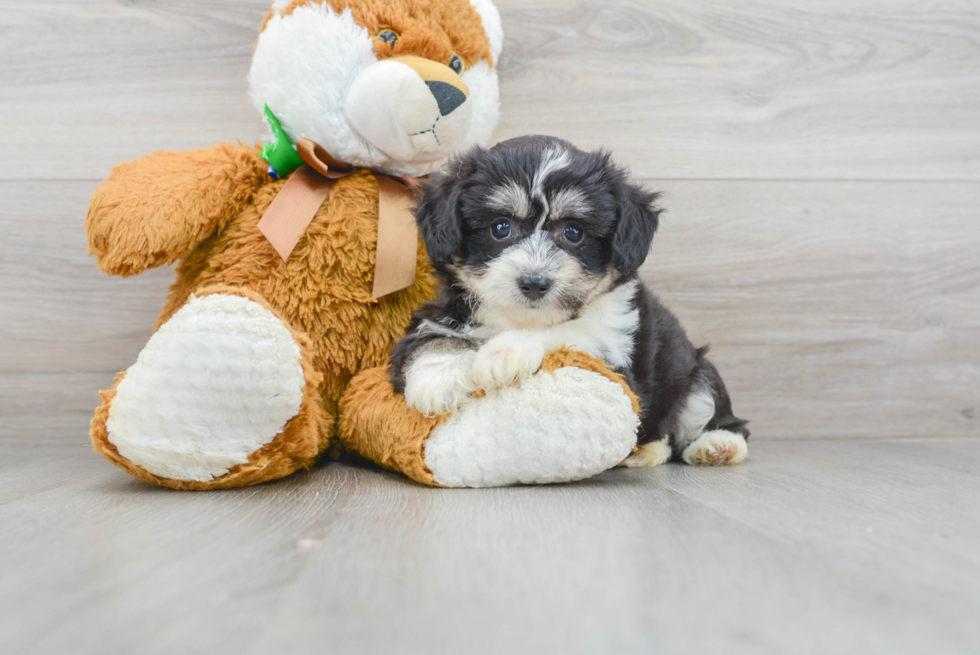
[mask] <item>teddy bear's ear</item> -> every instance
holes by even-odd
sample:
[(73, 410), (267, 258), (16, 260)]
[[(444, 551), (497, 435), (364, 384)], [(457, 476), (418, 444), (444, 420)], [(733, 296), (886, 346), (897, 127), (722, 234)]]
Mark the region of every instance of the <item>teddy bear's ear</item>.
[(419, 198), (414, 212), (415, 218), (431, 261), (438, 270), (450, 264), (462, 245), (463, 233), (462, 217), (460, 207), (462, 195), (472, 174), (476, 168), (476, 160), (487, 153), (483, 148), (476, 146), (467, 152), (450, 158), (444, 168), (430, 177), (429, 181), (421, 185)]
[(499, 65), (499, 60), (503, 45), (504, 38), (501, 18), (498, 10), (492, 0), (470, 0), (470, 2), (480, 16), (483, 24), (484, 30), (491, 44), (491, 55), (495, 66)]

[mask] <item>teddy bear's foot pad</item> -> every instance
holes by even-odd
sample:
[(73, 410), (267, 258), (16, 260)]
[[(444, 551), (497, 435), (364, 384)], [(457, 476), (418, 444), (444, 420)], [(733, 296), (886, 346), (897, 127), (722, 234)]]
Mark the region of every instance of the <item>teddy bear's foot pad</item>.
[(516, 484), (539, 484), (583, 479), (597, 474), (620, 463), (634, 447), (639, 421), (631, 401), (620, 385), (595, 372), (565, 366), (550, 375), (539, 373), (517, 385), (490, 392), (440, 424), (425, 443), (424, 460), (436, 483), (449, 487), (489, 487)]
[(137, 360), (117, 386), (106, 423), (108, 438), (122, 457), (155, 475), (175, 480), (207, 482), (226, 474), (231, 467), (247, 462), (252, 453), (275, 439), (289, 420), (301, 410), (305, 377), (300, 361), (301, 349), (284, 323), (258, 303), (243, 296), (214, 294), (193, 298), (154, 334)]

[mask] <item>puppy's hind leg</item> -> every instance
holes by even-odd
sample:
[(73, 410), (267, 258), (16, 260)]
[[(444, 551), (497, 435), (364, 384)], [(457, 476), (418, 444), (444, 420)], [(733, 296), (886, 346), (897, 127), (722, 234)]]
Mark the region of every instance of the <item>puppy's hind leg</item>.
[(729, 395), (716, 368), (699, 353), (699, 371), (694, 385), (677, 420), (673, 435), (673, 452), (688, 464), (715, 466), (740, 464), (748, 454), (747, 442), (749, 431), (745, 426), (747, 422), (734, 416)]
[(634, 452), (621, 463), (620, 466), (633, 468), (658, 466), (667, 462), (671, 457), (672, 453), (669, 436), (665, 436), (658, 440), (645, 443), (637, 446)]

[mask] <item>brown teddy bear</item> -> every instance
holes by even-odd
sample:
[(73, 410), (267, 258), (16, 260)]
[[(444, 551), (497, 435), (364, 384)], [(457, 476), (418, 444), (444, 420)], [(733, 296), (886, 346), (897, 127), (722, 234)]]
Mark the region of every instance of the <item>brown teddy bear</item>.
[(139, 478), (178, 489), (209, 489), (248, 485), (281, 477), (309, 464), (333, 444), (341, 396), (357, 371), (384, 364), (417, 308), (434, 294), (435, 284), (408, 211), (407, 183), (436, 169), (452, 152), (489, 140), (500, 114), (495, 63), (503, 43), (499, 15), (490, 0), (275, 0), (263, 25), (248, 78), (255, 107), (265, 111), (274, 140), (263, 149), (225, 143), (193, 152), (158, 152), (119, 166), (94, 194), (86, 222), (90, 250), (106, 273), (128, 277), (159, 265), (177, 263), (176, 277), (154, 334), (134, 365), (118, 376), (92, 420), (92, 442), (103, 456)]

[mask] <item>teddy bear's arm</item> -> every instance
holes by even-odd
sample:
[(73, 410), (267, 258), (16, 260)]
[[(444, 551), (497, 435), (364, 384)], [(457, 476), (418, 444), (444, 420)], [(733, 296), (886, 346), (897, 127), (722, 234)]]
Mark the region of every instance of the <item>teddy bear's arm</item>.
[(250, 202), (256, 190), (267, 180), (267, 165), (252, 147), (224, 143), (209, 148), (185, 152), (160, 151), (116, 167), (108, 179), (94, 192), (86, 220), (86, 229), (90, 253), (95, 255), (101, 269), (109, 274), (125, 276), (134, 275), (153, 267), (174, 262), (187, 254), (204, 239), (219, 229)]

